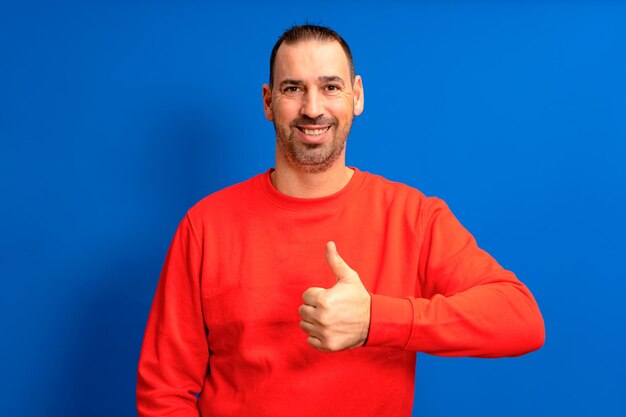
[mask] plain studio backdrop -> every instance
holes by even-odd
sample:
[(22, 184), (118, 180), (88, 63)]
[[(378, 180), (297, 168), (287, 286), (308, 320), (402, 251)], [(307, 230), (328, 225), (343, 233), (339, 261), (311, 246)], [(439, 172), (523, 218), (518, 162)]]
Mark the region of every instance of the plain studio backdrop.
[(21, 3), (0, 6), (0, 271), (2, 288), (0, 292), (0, 415), (10, 417), (133, 416), (137, 358), (149, 309), (169, 241), (186, 210), (203, 196), (272, 167), (275, 132), (262, 113), (261, 84), (267, 81), (270, 49), (284, 28), (307, 21), (334, 27), (351, 45), (365, 88), (365, 112), (356, 119), (348, 144), (348, 163), (445, 199), (478, 242), (531, 288), (546, 318), (547, 340), (542, 350), (517, 359), (450, 359), (418, 354), (414, 416), (626, 416), (626, 244), (626, 2), (611, 1), (572, 1), (356, 2), (275, 3), (137, 1)]

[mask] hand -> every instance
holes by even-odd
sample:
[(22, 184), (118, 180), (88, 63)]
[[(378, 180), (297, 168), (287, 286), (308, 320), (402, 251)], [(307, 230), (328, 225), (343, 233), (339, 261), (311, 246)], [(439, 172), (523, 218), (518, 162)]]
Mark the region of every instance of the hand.
[(350, 268), (338, 253), (334, 242), (328, 242), (326, 246), (326, 260), (337, 280), (336, 284), (330, 289), (326, 289), (314, 287), (307, 289), (303, 294), (304, 303), (299, 309), (299, 313), (302, 319), (299, 326), (309, 335), (308, 343), (316, 349), (322, 351), (337, 351), (362, 346), (367, 338), (370, 321), (370, 309), (371, 297), (361, 281), (357, 272)]

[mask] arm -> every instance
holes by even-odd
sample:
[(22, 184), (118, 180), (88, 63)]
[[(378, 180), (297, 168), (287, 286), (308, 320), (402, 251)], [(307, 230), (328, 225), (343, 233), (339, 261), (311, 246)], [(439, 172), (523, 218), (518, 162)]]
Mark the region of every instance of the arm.
[(373, 294), (372, 300), (370, 328), (367, 346), (386, 346), (418, 351), (444, 356), (468, 356), (487, 357), (516, 356), (538, 349), (543, 343), (545, 338), (543, 321), (537, 305), (529, 290), (509, 271), (503, 269), (492, 257), (477, 246), (473, 237), (464, 229), (442, 201), (438, 200), (423, 212), (421, 235), (423, 239), (419, 262), (419, 297), (396, 298)]
[(187, 215), (180, 224), (171, 245), (164, 265), (148, 320), (138, 367), (137, 396), (137, 407), (139, 416), (166, 416), (199, 417), (196, 394), (201, 392), (208, 364), (208, 349), (205, 325), (202, 317), (199, 274), (201, 257), (199, 244)]

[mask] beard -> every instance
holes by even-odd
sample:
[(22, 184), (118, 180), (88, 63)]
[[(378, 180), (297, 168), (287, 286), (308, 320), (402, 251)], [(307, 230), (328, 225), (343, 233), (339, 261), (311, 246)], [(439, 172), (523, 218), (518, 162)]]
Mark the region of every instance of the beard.
[[(338, 122), (336, 118), (318, 118), (312, 119), (304, 116), (292, 121), (287, 129), (282, 129), (274, 123), (276, 134), (277, 146), (290, 164), (305, 173), (319, 173), (324, 172), (330, 168), (340, 157), (344, 149), (350, 129), (352, 120), (345, 128), (340, 130), (338, 126)], [(331, 140), (319, 144), (301, 143), (295, 139), (295, 132), (296, 126), (303, 126), (306, 125), (330, 125), (330, 130), (332, 134)]]

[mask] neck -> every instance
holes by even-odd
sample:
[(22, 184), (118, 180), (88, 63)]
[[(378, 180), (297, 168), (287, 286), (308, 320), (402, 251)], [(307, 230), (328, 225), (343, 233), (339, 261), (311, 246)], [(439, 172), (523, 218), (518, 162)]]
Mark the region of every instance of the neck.
[(308, 173), (295, 169), (285, 162), (276, 160), (276, 169), (271, 173), (271, 179), (272, 183), (277, 190), (286, 195), (299, 198), (315, 198), (324, 197), (336, 193), (346, 186), (352, 177), (354, 170), (346, 167), (344, 161), (338, 161), (327, 170), (320, 173)]

